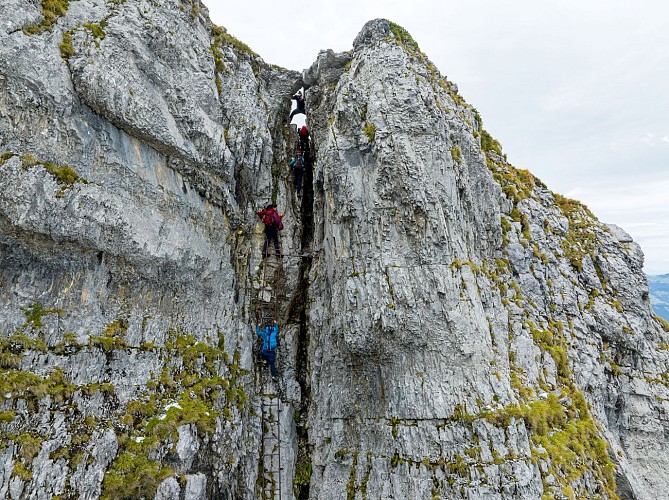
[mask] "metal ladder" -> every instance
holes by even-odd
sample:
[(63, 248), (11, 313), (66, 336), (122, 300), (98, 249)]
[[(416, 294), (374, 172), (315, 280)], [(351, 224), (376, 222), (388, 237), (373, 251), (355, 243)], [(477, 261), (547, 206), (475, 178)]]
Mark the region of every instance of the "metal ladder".
[[(260, 476), (261, 483), (259, 497), (264, 500), (282, 500), (282, 482), (283, 468), (281, 464), (281, 431), (280, 418), (282, 406), (277, 382), (271, 379), (268, 367), (262, 366), (260, 376), (262, 390), (261, 395), (262, 425), (262, 456)], [(272, 254), (264, 258), (261, 284), (255, 303), (255, 312), (259, 323), (264, 326), (272, 323), (274, 319), (279, 320), (279, 309), (283, 279), (283, 262), (277, 255)]]
[[(283, 407), (277, 382), (270, 378), (268, 368), (262, 366), (260, 374), (261, 387), (262, 433), (262, 456), (260, 476), (260, 488), (259, 497), (264, 500), (282, 500), (282, 478), (284, 471), (281, 461), (281, 411)], [(264, 258), (261, 282), (254, 305), (255, 312), (259, 323), (264, 326), (270, 324), (274, 320), (280, 321), (280, 306), (281, 300), (286, 300), (283, 279), (283, 268), (284, 262), (301, 262), (309, 255), (283, 253), (283, 242), (279, 242), (282, 259), (270, 252), (274, 249), (272, 244), (268, 242), (267, 250), (268, 256)], [(295, 147), (296, 151), (300, 144), (298, 136)]]
[(262, 428), (263, 435), (262, 442), (263, 455), (262, 460), (262, 483), (261, 498), (269, 500), (282, 499), (282, 488), (281, 481), (283, 473), (283, 468), (281, 462), (281, 434), (280, 417), (281, 403), (279, 395), (276, 393), (267, 392), (262, 395), (262, 413), (263, 417)]

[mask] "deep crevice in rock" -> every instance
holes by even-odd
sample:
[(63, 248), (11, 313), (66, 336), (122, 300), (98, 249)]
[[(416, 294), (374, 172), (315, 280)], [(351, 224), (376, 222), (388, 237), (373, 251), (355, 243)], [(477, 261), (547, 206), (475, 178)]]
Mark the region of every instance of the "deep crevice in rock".
[[(297, 290), (289, 308), (289, 321), (299, 324), (297, 352), (296, 378), (300, 386), (301, 399), (296, 410), (302, 417), (296, 420), (297, 447), (298, 451), (295, 467), (296, 479), (299, 471), (311, 471), (311, 451), (309, 447), (308, 430), (306, 421), (311, 399), (309, 377), (309, 357), (308, 353), (309, 341), (309, 276), (312, 260), (311, 254), (314, 228), (313, 209), (314, 192), (313, 187), (313, 169), (315, 155), (312, 142), (309, 148), (304, 152), (305, 164), (301, 209), (301, 220), (302, 226), (300, 246), (301, 255)], [(309, 499), (309, 484), (294, 481), (294, 492), (297, 500)]]

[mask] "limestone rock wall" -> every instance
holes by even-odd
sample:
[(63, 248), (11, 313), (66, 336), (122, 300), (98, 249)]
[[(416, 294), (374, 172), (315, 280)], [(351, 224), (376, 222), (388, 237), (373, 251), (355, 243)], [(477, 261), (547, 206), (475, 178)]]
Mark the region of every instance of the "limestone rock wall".
[[(281, 497), (312, 498), (667, 498), (667, 334), (651, 313), (640, 249), (622, 229), (600, 223), (583, 205), (553, 193), (530, 173), (508, 165), (499, 144), (484, 130), (480, 117), (400, 26), (381, 19), (366, 24), (348, 53), (321, 52), (313, 66), (301, 74), (273, 66), (210, 21), (200, 1), (96, 0), (6, 0), (0, 9), (0, 496), (11, 498), (255, 498), (280, 487), (265, 479), (263, 402), (274, 401), (283, 466)], [(286, 123), (292, 92), (305, 85), (313, 165), (302, 198), (297, 198), (286, 166), (295, 138)], [(280, 381), (271, 382), (253, 351), (262, 295), (272, 292), (278, 296)], [(272, 262), (281, 288), (267, 290), (268, 263), (261, 262), (262, 228), (254, 211), (272, 200), (286, 213), (282, 265)]]
[(159, 498), (253, 498), (258, 465), (260, 427), (253, 349), (255, 341), (251, 280), (257, 275), (262, 233), (254, 211), (274, 197), (285, 204), (286, 183), (275, 168), (286, 156), (285, 119), (299, 74), (272, 66), (210, 22), (200, 2), (98, 1), (63, 1), (55, 14), (37, 2), (12, 0), (0, 6), (0, 331), (2, 335), (2, 430), (0, 496), (4, 498), (114, 498), (147, 495)]
[(581, 204), (551, 193), (538, 179), (507, 164), (498, 143), (483, 129), (479, 114), (458, 95), (456, 86), (440, 75), (407, 32), (395, 24), (376, 19), (365, 26), (348, 54), (323, 53), (305, 74), (311, 130), (316, 140), (314, 264), (311, 269), (310, 343), (311, 403), (309, 418), (313, 465), (312, 498), (524, 498), (555, 497), (648, 498), (666, 490), (667, 444), (666, 334), (651, 314), (639, 247), (621, 230), (601, 224)]

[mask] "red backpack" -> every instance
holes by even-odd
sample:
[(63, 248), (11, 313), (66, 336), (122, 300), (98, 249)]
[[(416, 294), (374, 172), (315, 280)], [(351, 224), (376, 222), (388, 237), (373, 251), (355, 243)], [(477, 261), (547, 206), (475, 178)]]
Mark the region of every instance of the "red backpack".
[(263, 223), (267, 226), (272, 226), (274, 218), (273, 217), (273, 213), (277, 213), (276, 212), (269, 210), (268, 210), (264, 212), (263, 219)]
[(281, 216), (275, 211), (273, 211), (272, 215), (273, 219), (273, 223), (278, 229), (279, 230), (283, 230), (284, 227), (282, 221)]
[(267, 226), (273, 227), (272, 226), (276, 227), (281, 231), (284, 227), (280, 215), (273, 208), (272, 210), (268, 210), (264, 212), (263, 219), (263, 223)]

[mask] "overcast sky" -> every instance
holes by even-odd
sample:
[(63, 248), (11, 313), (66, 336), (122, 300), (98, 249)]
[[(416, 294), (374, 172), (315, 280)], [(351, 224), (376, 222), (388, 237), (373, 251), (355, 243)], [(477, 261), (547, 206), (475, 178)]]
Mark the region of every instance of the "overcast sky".
[(237, 2), (205, 0), (213, 22), (222, 26), (257, 52), (265, 61), (299, 71), (311, 65), (320, 49), (351, 50), (353, 40), (366, 21), (383, 16), (405, 27), (441, 72), (458, 85), (462, 96), (480, 112), (486, 129), (500, 141), (512, 165), (529, 170), (556, 192), (583, 201), (601, 221), (621, 225), (641, 245), (646, 256), (645, 271), (649, 274), (669, 273), (669, 2), (657, 0), (550, 0), (472, 0), (354, 1), (280, 2), (264, 0)]

